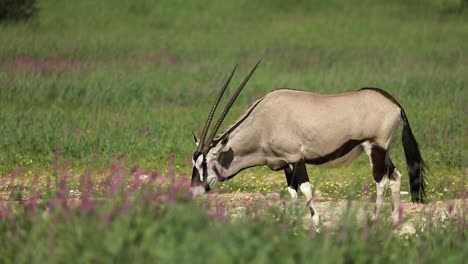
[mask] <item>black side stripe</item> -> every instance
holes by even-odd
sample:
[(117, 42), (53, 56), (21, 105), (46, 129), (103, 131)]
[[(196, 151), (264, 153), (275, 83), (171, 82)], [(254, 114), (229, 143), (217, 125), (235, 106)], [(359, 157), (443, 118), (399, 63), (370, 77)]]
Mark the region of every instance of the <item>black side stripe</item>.
[(362, 139), (358, 140), (354, 139), (351, 139), (346, 142), (338, 148), (332, 152), (320, 157), (312, 159), (309, 159), (305, 160), (306, 163), (314, 165), (321, 165), (337, 159), (346, 155), (347, 154), (356, 147), (369, 139)]

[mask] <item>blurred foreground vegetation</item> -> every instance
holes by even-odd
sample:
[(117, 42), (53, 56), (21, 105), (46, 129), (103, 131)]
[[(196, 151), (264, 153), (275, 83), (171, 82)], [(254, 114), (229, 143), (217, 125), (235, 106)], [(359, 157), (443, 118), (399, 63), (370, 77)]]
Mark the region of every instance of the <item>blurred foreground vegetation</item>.
[[(468, 234), (467, 204), (465, 199), (457, 208), (448, 202), (446, 214), (436, 215), (433, 210), (410, 216), (402, 206), (397, 224), (391, 226), (385, 218), (372, 222), (369, 218), (359, 219), (357, 210), (348, 206), (339, 218), (333, 220), (333, 226), (316, 228), (304, 217), (303, 211), (288, 207), (246, 205), (243, 215), (233, 216), (223, 201), (209, 195), (194, 201), (188, 192), (189, 179), (159, 172), (137, 170), (129, 174), (124, 165), (115, 163), (108, 175), (98, 181), (96, 175), (88, 173), (81, 175), (78, 186), (72, 186), (66, 175), (60, 174), (56, 191), (49, 188), (37, 189), (37, 179), (29, 182), (21, 192), (24, 199), (8, 202), (0, 201), (0, 263), (150, 263), (302, 263), (312, 261), (316, 263), (386, 263), (395, 261), (409, 263), (462, 263), (468, 256), (466, 245)], [(410, 221), (414, 222), (414, 233), (402, 233), (402, 226)]]
[[(291, 87), (322, 93), (340, 93), (366, 86), (381, 87), (390, 92), (404, 106), (427, 163), (430, 167), (429, 191), (435, 199), (443, 197), (447, 178), (459, 180), (462, 170), (467, 164), (467, 151), (468, 45), (468, 16), (466, 12), (447, 12), (461, 3), (447, 0), (412, 1), (207, 1), (65, 1), (42, 0), (36, 2), (37, 14), (24, 22), (0, 23), (0, 174), (6, 176), (19, 167), (25, 168), (23, 177), (31, 177), (36, 174), (52, 174), (55, 154), (59, 149), (62, 162), (71, 162), (70, 171), (80, 173), (86, 170), (97, 170), (109, 165), (114, 155), (127, 156), (129, 167), (164, 170), (167, 157), (175, 154), (178, 173), (190, 171), (190, 155), (194, 148), (191, 132), (199, 133), (214, 96), (232, 66), (240, 63), (240, 69), (233, 82), (234, 87), (257, 60), (262, 59), (262, 63), (225, 122), (225, 126), (236, 119), (253, 100), (276, 88)], [(363, 155), (349, 167), (333, 170), (310, 168), (311, 179), (317, 187), (342, 196), (349, 192), (348, 186), (372, 184), (367, 158)], [(265, 169), (252, 169), (222, 186), (222, 191), (268, 191), (286, 186), (282, 173), (272, 173)], [(396, 137), (392, 156), (401, 172), (406, 170), (399, 138)], [(260, 189), (253, 179), (272, 179)]]

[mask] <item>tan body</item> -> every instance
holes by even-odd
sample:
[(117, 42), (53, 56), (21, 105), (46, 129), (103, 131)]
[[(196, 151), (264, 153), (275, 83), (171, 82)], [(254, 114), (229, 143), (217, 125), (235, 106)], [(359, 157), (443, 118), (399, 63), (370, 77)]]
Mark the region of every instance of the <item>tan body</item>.
[[(370, 90), (360, 90), (342, 94), (332, 95), (324, 95), (296, 90), (282, 89), (273, 91), (253, 104), (248, 111), (248, 116), (234, 129), (219, 137), (229, 136), (227, 144), (222, 148), (221, 153), (231, 149), (236, 154), (229, 165), (223, 160), (218, 161), (217, 168), (221, 175), (225, 177), (231, 177), (244, 168), (261, 165), (266, 165), (274, 170), (284, 169), (287, 165), (303, 160), (307, 163), (322, 162), (320, 159), (334, 152), (350, 140), (356, 140), (369, 141), (387, 150), (394, 133), (401, 120), (399, 107), (377, 92)], [(359, 144), (344, 156), (315, 165), (337, 166), (350, 162), (363, 151), (363, 147)]]
[(410, 181), (411, 199), (416, 202), (422, 202), (425, 196), (424, 163), (416, 140), (413, 134), (407, 117), (402, 107), (390, 94), (379, 88), (363, 88), (359, 90), (342, 94), (326, 95), (297, 90), (283, 89), (272, 91), (252, 104), (244, 114), (231, 126), (215, 138), (216, 133), (230, 108), (258, 65), (257, 64), (236, 91), (218, 120), (207, 140), (205, 138), (217, 106), (235, 70), (231, 74), (216, 99), (199, 140), (194, 136), (198, 148), (193, 155), (193, 166), (191, 189), (193, 194), (202, 194), (210, 190), (218, 182), (231, 178), (244, 169), (256, 166), (266, 165), (273, 170), (284, 170), (290, 194), (293, 200), (297, 200), (297, 191), (300, 190), (306, 197), (314, 223), (318, 223), (319, 219), (312, 202), (312, 193), (306, 168), (306, 164), (334, 167), (349, 163), (364, 151), (369, 158), (373, 176), (377, 187), (376, 209), (373, 217), (378, 216), (387, 184), (391, 186), (394, 209), (392, 220), (398, 220), (398, 215), (401, 175), (395, 167), (390, 158), (389, 151), (390, 144), (399, 124), (403, 124), (402, 139)]

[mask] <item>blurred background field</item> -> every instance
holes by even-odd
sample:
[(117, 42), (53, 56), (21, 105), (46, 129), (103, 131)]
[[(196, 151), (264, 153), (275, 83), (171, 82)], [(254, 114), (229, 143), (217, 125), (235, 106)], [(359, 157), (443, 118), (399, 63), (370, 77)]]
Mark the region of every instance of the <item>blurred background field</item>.
[[(463, 263), (468, 257), (466, 246), (468, 234), (467, 194), (468, 66), (468, 0), (288, 0), (224, 0), (157, 0), (83, 0), (79, 1), (41, 0), (0, 0), (0, 263), (197, 263), (379, 263), (394, 262), (415, 263)], [(371, 221), (374, 184), (367, 159), (364, 155), (347, 167), (336, 169), (308, 168), (322, 222), (317, 226), (311, 226), (310, 216), (299, 207), (290, 206), (283, 173), (260, 168), (249, 169), (214, 189), (212, 194), (194, 199), (188, 192), (192, 155), (195, 145), (190, 132), (200, 133), (214, 96), (234, 65), (239, 64), (238, 72), (231, 85), (236, 86), (259, 59), (262, 63), (228, 116), (224, 127), (234, 121), (253, 100), (276, 88), (287, 87), (322, 93), (340, 93), (372, 85), (387, 90), (403, 105), (430, 171), (428, 175), (428, 205), (412, 205), (406, 195), (398, 209), (398, 223), (389, 224), (390, 206), (387, 202), (381, 219)], [(403, 175), (402, 191), (409, 190), (403, 151), (399, 136), (394, 140), (392, 158)], [(18, 3), (33, 4), (15, 14), (4, 11)]]
[[(71, 162), (67, 169), (77, 174), (109, 167), (114, 156), (128, 157), (128, 167), (165, 171), (168, 157), (174, 155), (177, 174), (188, 174), (191, 166), (190, 156), (195, 146), (190, 132), (199, 133), (216, 92), (234, 65), (239, 63), (240, 69), (232, 84), (236, 85), (255, 62), (261, 59), (262, 63), (226, 120), (225, 127), (235, 120), (253, 100), (274, 89), (284, 87), (296, 88), (321, 93), (336, 93), (349, 91), (368, 86), (379, 87), (388, 91), (404, 106), (431, 172), (429, 176), (429, 197), (434, 200), (455, 195), (446, 191), (447, 179), (459, 184), (461, 172), (467, 165), (468, 61), (468, 13), (461, 0), (328, 1), (244, 1), (152, 1), (146, 0), (124, 1), (63, 1), (41, 0), (36, 2), (37, 14), (24, 21), (1, 21), (0, 26), (0, 175), (6, 177), (19, 167), (25, 168), (21, 177), (53, 174), (54, 154), (59, 150), (61, 163)], [(356, 194), (366, 185), (374, 185), (367, 159), (364, 155), (347, 168), (328, 170), (310, 166), (309, 171), (314, 187), (339, 197)], [(265, 192), (285, 190), (284, 173), (274, 173), (262, 168), (245, 171), (216, 190), (223, 192), (259, 191)], [(401, 172), (406, 171), (400, 139), (395, 138), (392, 156)], [(404, 191), (408, 185), (404, 175)]]

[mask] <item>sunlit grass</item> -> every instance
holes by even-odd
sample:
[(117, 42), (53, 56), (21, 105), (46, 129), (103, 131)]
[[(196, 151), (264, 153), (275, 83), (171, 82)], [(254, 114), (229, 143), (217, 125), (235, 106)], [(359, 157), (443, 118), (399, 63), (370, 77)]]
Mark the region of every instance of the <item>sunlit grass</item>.
[[(459, 6), (459, 1), (370, 1), (284, 1), (280, 0), (192, 1), (178, 0), (156, 1), (139, 0), (65, 1), (38, 0), (39, 16), (27, 22), (0, 24), (0, 263), (233, 263), (379, 263), (392, 262), (425, 263), (461, 263), (466, 260), (467, 222), (466, 215), (467, 164), (468, 30), (466, 11), (448, 12)], [(464, 208), (457, 215), (449, 203), (442, 217), (422, 211), (415, 220), (403, 215), (396, 226), (384, 221), (357, 221), (357, 212), (345, 208), (341, 219), (330, 219), (335, 225), (318, 232), (295, 208), (279, 205), (289, 200), (284, 172), (273, 172), (264, 167), (245, 170), (231, 180), (219, 184), (210, 195), (193, 199), (188, 191), (192, 163), (190, 159), (195, 146), (190, 132), (200, 133), (214, 96), (232, 66), (240, 64), (231, 86), (236, 86), (259, 58), (262, 63), (227, 117), (224, 126), (234, 121), (251, 102), (273, 89), (287, 87), (322, 93), (341, 93), (367, 86), (381, 87), (391, 93), (405, 109), (429, 170), (427, 192), (429, 203), (451, 198), (463, 202)], [(347, 167), (332, 170), (308, 165), (308, 173), (317, 201), (350, 199), (359, 202), (374, 200), (375, 186), (367, 157), (363, 155)], [(407, 192), (409, 187), (403, 151), (398, 131), (392, 146), (391, 158), (402, 175), (402, 190)], [(278, 206), (256, 204), (250, 199), (236, 217), (229, 206), (239, 206), (222, 200), (223, 195), (231, 199), (244, 195), (266, 199), (278, 197)], [(412, 220), (416, 228), (413, 235), (398, 236), (398, 228)], [(410, 196), (401, 195), (405, 203)]]
[[(345, 209), (334, 221), (333, 225), (319, 230), (303, 218), (303, 212), (272, 205), (259, 206), (251, 202), (244, 204), (244, 215), (231, 215), (233, 208), (217, 197), (206, 196), (193, 199), (188, 191), (189, 179), (172, 174), (175, 170), (172, 159), (168, 161), (168, 172), (146, 171), (136, 168), (129, 172), (124, 158), (116, 159), (110, 168), (101, 175), (87, 172), (80, 175), (78, 184), (69, 176), (67, 164), (58, 164), (55, 175), (46, 176), (58, 183), (43, 187), (38, 185), (40, 178), (23, 182), (23, 189), (9, 190), (16, 195), (9, 201), (0, 201), (0, 242), (2, 246), (0, 257), (2, 263), (27, 263), (98, 262), (137, 262), (150, 260), (166, 263), (174, 261), (208, 262), (224, 263), (236, 259), (243, 262), (253, 263), (303, 261), (314, 258), (316, 263), (352, 261), (384, 261), (403, 258), (410, 263), (421, 261), (438, 262), (450, 258), (455, 263), (464, 260), (464, 248), (467, 235), (466, 203), (462, 203), (460, 207), (449, 209), (443, 219), (429, 211), (413, 217), (414, 233), (399, 234), (400, 227), (410, 220), (403, 211), (398, 223), (392, 225), (384, 221), (371, 222), (357, 217), (357, 211), (351, 208)], [(12, 182), (18, 180), (13, 174), (8, 180)], [(0, 185), (3, 192), (7, 185), (3, 181)]]
[[(198, 1), (189, 5), (182, 1), (137, 2), (117, 1), (82, 1), (73, 4), (44, 0), (40, 2), (40, 16), (36, 19), (25, 23), (0, 25), (0, 105), (3, 109), (0, 113), (0, 173), (6, 173), (21, 165), (15, 157), (16, 153), (33, 160), (38, 168), (51, 162), (55, 148), (62, 147), (64, 154), (77, 165), (87, 167), (96, 152), (104, 162), (110, 162), (114, 153), (119, 152), (129, 155), (129, 162), (143, 166), (162, 167), (168, 154), (175, 154), (179, 166), (185, 166), (194, 146), (190, 135), (192, 131), (199, 133), (214, 94), (234, 64), (240, 63), (239, 73), (234, 77), (233, 84), (238, 83), (247, 70), (260, 58), (263, 62), (225, 122), (227, 127), (253, 100), (278, 87), (289, 87), (324, 93), (346, 92), (365, 86), (376, 86), (388, 90), (404, 106), (428, 163), (434, 171), (466, 167), (466, 108), (468, 68), (466, 57), (468, 24), (464, 15), (448, 14), (442, 11), (454, 3), (447, 1), (367, 1), (356, 4), (340, 1), (301, 1), (287, 4), (280, 1), (231, 1), (220, 3), (213, 1)], [(81, 19), (83, 11), (89, 19)]]

